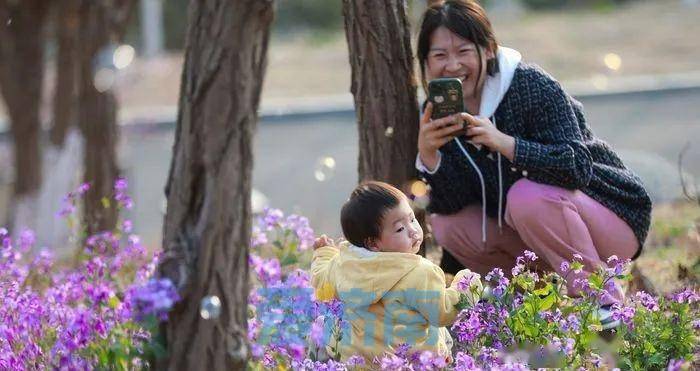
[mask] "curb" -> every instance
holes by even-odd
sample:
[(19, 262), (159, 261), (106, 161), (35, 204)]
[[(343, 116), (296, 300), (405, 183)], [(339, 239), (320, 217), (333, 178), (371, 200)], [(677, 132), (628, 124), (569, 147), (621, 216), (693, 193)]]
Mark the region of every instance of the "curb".
[[(659, 94), (688, 93), (700, 92), (700, 71), (659, 75), (647, 75), (620, 77), (601, 75), (595, 75), (588, 79), (561, 82), (566, 91), (578, 100), (621, 98)], [(354, 102), (351, 93), (288, 99), (282, 98), (271, 98), (261, 103), (259, 114), (260, 124), (283, 123), (293, 120), (313, 120), (330, 116), (345, 117), (354, 113)], [(137, 130), (156, 131), (172, 127), (177, 119), (177, 106), (157, 106), (119, 111), (118, 120), (121, 126)], [(7, 124), (0, 120), (0, 141), (9, 135)], [(424, 99), (424, 95), (419, 91), (418, 100)]]

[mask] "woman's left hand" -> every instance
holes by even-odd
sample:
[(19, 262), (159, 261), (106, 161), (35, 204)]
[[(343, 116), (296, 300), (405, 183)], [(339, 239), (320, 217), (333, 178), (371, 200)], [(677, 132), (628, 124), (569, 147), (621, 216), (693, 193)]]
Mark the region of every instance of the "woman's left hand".
[(498, 130), (496, 126), (487, 118), (478, 118), (466, 113), (461, 113), (462, 117), (467, 123), (468, 127), (466, 133), (472, 143), (484, 145), (493, 151), (499, 152), (510, 161), (513, 161), (515, 145), (515, 139), (512, 137)]

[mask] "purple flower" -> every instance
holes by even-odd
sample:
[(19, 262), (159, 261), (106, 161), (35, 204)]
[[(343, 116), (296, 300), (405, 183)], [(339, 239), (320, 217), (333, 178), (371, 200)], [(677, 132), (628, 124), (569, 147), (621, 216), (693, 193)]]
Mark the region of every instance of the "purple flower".
[(481, 370), (477, 366), (475, 361), (472, 357), (467, 354), (459, 351), (455, 357), (455, 371), (472, 371)]
[(253, 226), (252, 230), (251, 245), (253, 247), (255, 247), (269, 243), (268, 242), (267, 235), (257, 226)]
[(525, 266), (522, 264), (517, 264), (512, 268), (511, 272), (513, 277), (517, 276), (525, 270)]
[(504, 275), (503, 271), (499, 268), (495, 268), (487, 274), (485, 278), (485, 280), (491, 282), (494, 278), (497, 279), (504, 276)]
[(406, 360), (393, 355), (388, 354), (383, 357), (379, 361), (380, 366), (381, 370), (399, 370), (406, 366), (407, 362)]
[(566, 319), (567, 320), (562, 320), (559, 322), (560, 326), (563, 331), (571, 331), (578, 334), (581, 328), (579, 319), (575, 314), (571, 313)]
[(285, 285), (291, 287), (297, 287), (301, 288), (306, 287), (310, 287), (310, 280), (309, 273), (303, 270), (299, 269), (295, 269), (295, 270), (288, 274), (286, 281), (285, 280)]
[(647, 293), (643, 291), (638, 291), (635, 296), (635, 300), (649, 311), (658, 311), (659, 309), (658, 302), (656, 298)]
[(527, 250), (526, 249), (523, 253), (526, 259), (532, 262), (536, 261), (538, 259), (535, 253), (531, 251)]
[(321, 346), (325, 345), (324, 326), (325, 316), (318, 316), (312, 324), (309, 336), (313, 342), (317, 346)]
[(634, 307), (624, 306), (618, 303), (614, 303), (611, 308), (611, 317), (615, 320), (619, 320), (625, 324), (630, 328), (634, 327), (633, 326), (633, 322), (636, 311)]
[(680, 304), (687, 303), (691, 304), (696, 302), (700, 300), (700, 296), (694, 290), (690, 288), (686, 288), (686, 289), (671, 296), (672, 300)]
[(283, 214), (281, 210), (267, 207), (263, 210), (263, 214), (260, 220), (262, 224), (263, 229), (269, 231), (273, 229), (278, 226), (283, 217)]
[(682, 359), (671, 359), (668, 364), (667, 367), (667, 371), (680, 371), (686, 362)]
[(423, 370), (433, 370), (433, 369), (437, 370), (442, 369), (446, 366), (446, 362), (444, 357), (437, 355), (430, 351), (424, 351), (420, 353), (418, 359)]
[(132, 221), (127, 219), (122, 222), (122, 231), (125, 233), (131, 233), (133, 226)]
[(170, 279), (165, 278), (161, 279), (151, 279), (144, 285), (130, 288), (127, 295), (132, 306), (135, 310), (135, 315), (137, 320), (141, 320), (149, 315), (154, 315), (158, 318), (163, 321), (167, 319), (167, 314), (172, 307), (180, 298), (175, 287)]
[(365, 365), (366, 361), (365, 361), (364, 357), (357, 355), (353, 355), (347, 359), (346, 364), (349, 366), (360, 366)]
[(469, 292), (473, 281), (476, 280), (480, 279), (480, 275), (476, 273), (472, 272), (471, 272), (459, 278), (461, 279), (456, 284), (458, 290), (462, 292)]
[(569, 271), (570, 267), (570, 266), (569, 262), (565, 261), (562, 261), (560, 265), (560, 271), (561, 273), (565, 273)]
[(276, 259), (272, 259), (266, 260), (254, 254), (249, 254), (249, 263), (252, 267), (257, 276), (264, 285), (268, 286), (273, 284), (279, 282), (281, 275), (281, 267), (279, 261)]

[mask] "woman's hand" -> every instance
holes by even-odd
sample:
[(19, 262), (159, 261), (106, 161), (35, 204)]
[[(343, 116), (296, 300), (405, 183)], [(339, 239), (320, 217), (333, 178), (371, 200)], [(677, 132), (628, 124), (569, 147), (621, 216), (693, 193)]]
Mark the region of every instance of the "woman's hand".
[(428, 169), (432, 170), (437, 166), (438, 158), (438, 149), (451, 140), (464, 128), (464, 123), (462, 118), (457, 114), (434, 120), (430, 119), (432, 112), (432, 105), (429, 101), (421, 118), (420, 123), (418, 142), (418, 149), (420, 158), (422, 162)]
[(488, 118), (478, 118), (466, 113), (462, 113), (460, 117), (468, 123), (467, 135), (472, 143), (484, 145), (493, 151), (499, 152), (510, 161), (513, 161), (515, 145), (515, 138), (501, 132), (494, 126)]
[(322, 235), (316, 239), (313, 245), (313, 249), (315, 250), (322, 247), (329, 246), (334, 246), (334, 240), (328, 237), (324, 234), (325, 235)]

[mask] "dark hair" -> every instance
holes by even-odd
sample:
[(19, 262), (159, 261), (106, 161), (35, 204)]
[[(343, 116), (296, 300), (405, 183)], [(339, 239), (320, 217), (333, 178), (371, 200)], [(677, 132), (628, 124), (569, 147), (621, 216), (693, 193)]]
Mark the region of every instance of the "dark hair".
[[(418, 38), (417, 56), (420, 66), (421, 80), (424, 88), (427, 92), (427, 84), (425, 74), (425, 64), (430, 48), (430, 37), (436, 29), (442, 26), (463, 38), (472, 42), (476, 45), (479, 61), (482, 57), (482, 48), (489, 50), (495, 54), (497, 50), (497, 43), (492, 26), (484, 10), (475, 0), (449, 0), (442, 2), (438, 2), (427, 9), (423, 15)], [(487, 75), (493, 75), (498, 72), (497, 57), (487, 60)], [(478, 71), (481, 77), (481, 64)]]
[(384, 217), (389, 210), (397, 207), (406, 196), (398, 189), (386, 183), (377, 181), (367, 181), (357, 186), (353, 191), (350, 196), (341, 209), (341, 225), (345, 239), (354, 245), (360, 247), (368, 248), (368, 242), (380, 237), (381, 233), (381, 225)]

